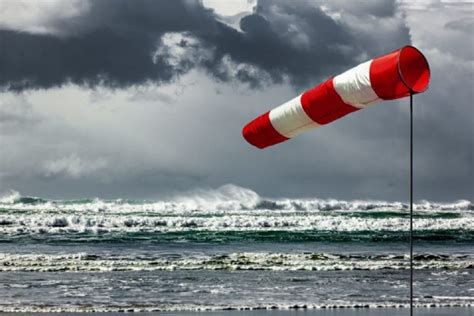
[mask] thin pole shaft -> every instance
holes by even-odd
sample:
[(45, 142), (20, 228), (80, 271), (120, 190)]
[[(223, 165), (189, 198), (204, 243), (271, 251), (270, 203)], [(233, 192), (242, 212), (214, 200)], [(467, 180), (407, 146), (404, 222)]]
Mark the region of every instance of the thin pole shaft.
[(410, 316), (413, 316), (413, 95), (414, 94), (410, 93), (410, 232), (409, 236), (410, 244)]

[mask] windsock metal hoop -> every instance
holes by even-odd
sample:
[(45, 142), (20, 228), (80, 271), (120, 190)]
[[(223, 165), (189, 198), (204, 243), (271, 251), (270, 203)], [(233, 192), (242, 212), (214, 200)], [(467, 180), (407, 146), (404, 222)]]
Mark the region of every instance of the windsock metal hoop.
[(243, 137), (251, 144), (262, 149), (290, 139), (307, 130), (319, 127), (380, 101), (397, 99), (425, 91), (429, 86), (430, 72), (427, 60), (419, 50), (412, 46), (404, 46), (404, 47), (361, 64), (339, 75), (329, 79), (297, 97), (262, 115), (246, 125), (242, 131)]
[[(426, 58), (415, 46), (406, 46), (401, 48), (398, 57), (398, 69), (399, 75), (402, 81), (410, 92), (414, 94), (421, 93), (427, 90), (429, 83), (431, 73), (430, 69), (429, 64)], [(415, 65), (412, 65), (407, 69), (408, 66), (410, 66), (406, 61), (405, 57), (408, 53), (412, 57), (408, 59), (415, 61)], [(412, 81), (417, 78), (419, 79), (416, 83)]]

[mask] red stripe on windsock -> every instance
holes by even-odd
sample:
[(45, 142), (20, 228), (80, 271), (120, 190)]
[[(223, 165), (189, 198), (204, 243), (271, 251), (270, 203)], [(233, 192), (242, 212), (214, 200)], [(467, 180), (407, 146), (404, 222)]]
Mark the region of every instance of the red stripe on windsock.
[(306, 91), (301, 97), (301, 101), (303, 108), (308, 116), (314, 121), (321, 125), (329, 123), (359, 109), (345, 103), (337, 93), (333, 85), (333, 81), (332, 78), (310, 90)]
[(371, 85), (375, 93), (382, 99), (389, 100), (398, 98), (409, 95), (409, 92), (401, 80), (398, 74), (398, 66), (399, 50), (396, 51), (377, 58), (373, 59), (370, 69), (370, 75)]
[(268, 112), (258, 117), (249, 123), (243, 128), (242, 133), (243, 137), (251, 144), (261, 149), (284, 141), (289, 140), (277, 132), (275, 128), (271, 124), (269, 116), (269, 112)]

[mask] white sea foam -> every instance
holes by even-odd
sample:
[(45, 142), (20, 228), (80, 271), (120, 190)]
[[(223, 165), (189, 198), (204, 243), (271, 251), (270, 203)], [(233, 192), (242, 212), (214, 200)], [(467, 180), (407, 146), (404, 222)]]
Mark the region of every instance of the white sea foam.
[[(299, 231), (307, 230), (340, 232), (381, 231), (407, 231), (409, 223), (407, 219), (398, 217), (380, 218), (350, 217), (340, 215), (330, 216), (318, 214), (294, 213), (279, 213), (237, 214), (217, 216), (192, 216), (147, 216), (108, 214), (59, 214), (44, 212), (33, 212), (35, 213), (0, 215), (0, 234), (47, 234), (70, 233), (107, 233), (168, 232), (201, 231), (221, 232), (228, 231)], [(474, 216), (466, 216), (459, 218), (448, 219), (442, 218), (420, 218), (415, 221), (414, 228), (420, 231), (455, 230), (474, 231)]]
[[(94, 271), (98, 272), (119, 271), (164, 271), (187, 270), (250, 270), (293, 271), (303, 270), (316, 271), (355, 270), (409, 269), (408, 257), (391, 255), (355, 255), (345, 254), (311, 253), (302, 254), (292, 253), (244, 252), (238, 253), (211, 255), (166, 256), (116, 255), (102, 255), (83, 253), (61, 254), (20, 254), (8, 253), (0, 254), (0, 272), (75, 272)], [(474, 257), (465, 255), (452, 255), (420, 254), (415, 257), (415, 269), (453, 270), (457, 272), (463, 269), (474, 269)]]

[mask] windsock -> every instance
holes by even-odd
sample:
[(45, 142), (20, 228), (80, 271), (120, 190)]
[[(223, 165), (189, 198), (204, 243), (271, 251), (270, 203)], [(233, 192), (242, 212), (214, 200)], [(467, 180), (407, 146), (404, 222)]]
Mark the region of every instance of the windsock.
[(258, 117), (246, 125), (243, 129), (243, 137), (251, 144), (262, 149), (285, 141), (296, 136), (305, 131), (327, 124), (348, 114), (357, 111), (382, 100), (392, 100), (423, 92), (427, 89), (430, 77), (430, 72), (427, 60), (419, 50), (412, 46), (406, 46), (392, 52), (365, 62), (341, 74), (329, 79), (310, 90)]

